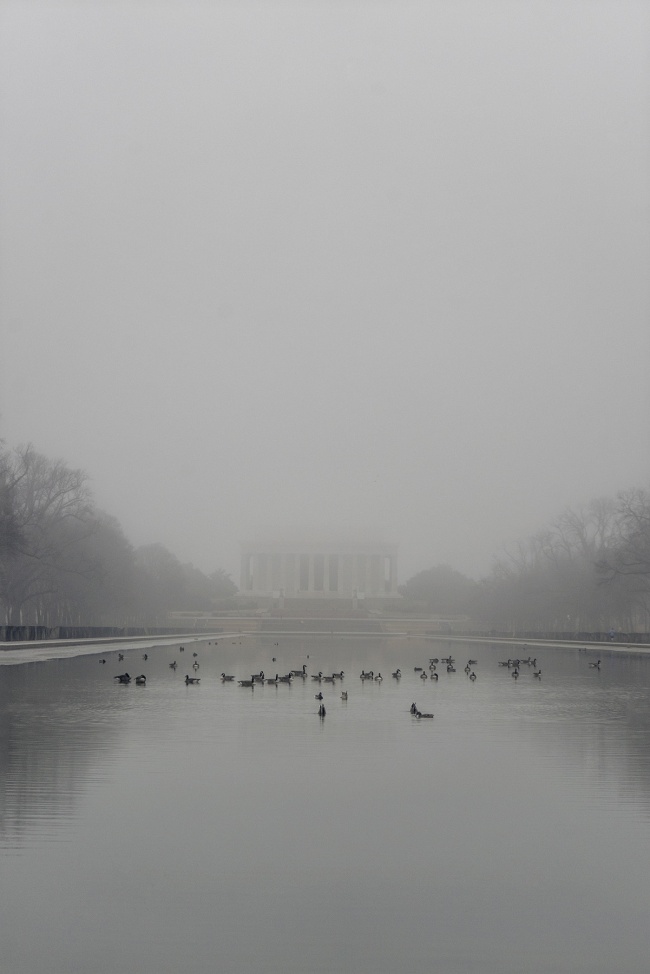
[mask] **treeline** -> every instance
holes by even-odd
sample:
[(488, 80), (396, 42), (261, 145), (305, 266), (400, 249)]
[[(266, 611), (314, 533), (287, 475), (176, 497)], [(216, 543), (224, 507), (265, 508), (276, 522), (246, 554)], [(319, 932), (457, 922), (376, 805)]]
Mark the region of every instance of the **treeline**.
[(463, 617), (474, 626), (511, 632), (604, 632), (613, 628), (621, 632), (650, 631), (650, 493), (639, 489), (619, 493), (617, 497), (594, 500), (579, 510), (568, 509), (548, 528), (521, 542), (497, 558), (490, 575), (478, 581), (471, 580), (446, 564), (416, 574), (401, 588), (408, 608), (424, 610), (448, 618)]
[(208, 576), (190, 564), (184, 564), (160, 543), (135, 548), (126, 537), (117, 519), (96, 508), (86, 474), (69, 468), (63, 461), (47, 459), (30, 446), (9, 450), (0, 446), (0, 625), (71, 626), (165, 626), (169, 610), (209, 611), (217, 604), (232, 597), (238, 591), (227, 573), (218, 569)]

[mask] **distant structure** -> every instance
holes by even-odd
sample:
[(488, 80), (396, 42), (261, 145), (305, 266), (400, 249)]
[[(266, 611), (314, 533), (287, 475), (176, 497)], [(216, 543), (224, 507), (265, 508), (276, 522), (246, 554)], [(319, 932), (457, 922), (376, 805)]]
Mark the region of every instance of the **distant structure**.
[(397, 587), (397, 544), (380, 541), (339, 541), (282, 539), (277, 537), (257, 539), (241, 545), (241, 566), (240, 595), (277, 599), (331, 600), (336, 599), (352, 600), (399, 598)]

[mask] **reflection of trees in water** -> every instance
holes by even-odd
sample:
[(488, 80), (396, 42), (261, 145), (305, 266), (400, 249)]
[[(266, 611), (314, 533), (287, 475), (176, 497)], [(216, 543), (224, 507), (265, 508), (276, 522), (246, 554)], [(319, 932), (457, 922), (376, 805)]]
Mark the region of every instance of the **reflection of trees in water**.
[(78, 660), (60, 660), (45, 664), (29, 664), (0, 667), (0, 839), (13, 845), (35, 827), (68, 824), (73, 816), (98, 753), (114, 742), (119, 732), (121, 711), (106, 707), (106, 685), (89, 675), (86, 667)]
[(545, 651), (545, 660), (540, 649), (539, 660), (543, 671), (544, 691), (548, 690), (549, 677), (554, 680), (552, 690), (538, 697), (536, 703), (527, 700), (518, 734), (524, 734), (547, 752), (550, 747), (573, 774), (593, 776), (605, 791), (614, 793), (618, 801), (640, 805), (650, 816), (650, 656), (602, 652), (601, 671), (590, 670), (587, 664), (596, 658), (588, 655), (564, 655), (563, 651)]

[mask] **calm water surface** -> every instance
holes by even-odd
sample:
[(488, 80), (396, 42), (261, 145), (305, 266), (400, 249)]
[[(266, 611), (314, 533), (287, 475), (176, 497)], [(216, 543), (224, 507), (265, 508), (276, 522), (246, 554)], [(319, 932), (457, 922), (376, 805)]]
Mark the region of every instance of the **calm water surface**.
[[(595, 656), (575, 650), (539, 649), (540, 680), (525, 666), (518, 681), (498, 664), (513, 648), (390, 638), (259, 637), (242, 641), (159, 646), (143, 661), (141, 648), (128, 648), (121, 664), (115, 648), (104, 648), (105, 666), (94, 656), (0, 666), (0, 967), (3, 974), (255, 974), (385, 974), (646, 974), (650, 965), (650, 657), (603, 652), (600, 672), (589, 667)], [(309, 674), (344, 669), (343, 685), (306, 682), (246, 689), (220, 680), (222, 670), (241, 678), (263, 669), (268, 677), (305, 664)], [(439, 682), (422, 681), (413, 668), (450, 653), (458, 660), (456, 674), (439, 665)], [(124, 670), (149, 677), (146, 687), (116, 685), (113, 675)], [(197, 651), (201, 684), (184, 685)], [(408, 713), (412, 701), (436, 717), (419, 721)], [(384, 682), (361, 682), (360, 670), (382, 671)], [(469, 656), (477, 660), (474, 684), (462, 670)], [(328, 714), (317, 717), (319, 688)]]

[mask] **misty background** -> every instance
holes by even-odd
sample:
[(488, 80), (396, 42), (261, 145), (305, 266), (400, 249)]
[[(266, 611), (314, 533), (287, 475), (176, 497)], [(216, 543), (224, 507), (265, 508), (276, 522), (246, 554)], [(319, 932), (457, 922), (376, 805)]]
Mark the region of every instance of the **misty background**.
[(340, 534), (369, 530), (400, 543), (400, 580), (439, 561), (478, 578), (501, 548), (535, 531), (569, 505), (648, 483), (650, 476), (648, 125), (649, 112), (648, 5), (640, 2), (332, 2), (308, 3), (2, 3), (0, 42), (2, 152), (1, 201), (0, 435), (9, 446), (24, 443), (88, 472), (98, 505), (117, 517), (134, 545), (159, 542), (206, 572), (221, 566), (238, 580), (239, 543), (263, 526), (326, 526)]

